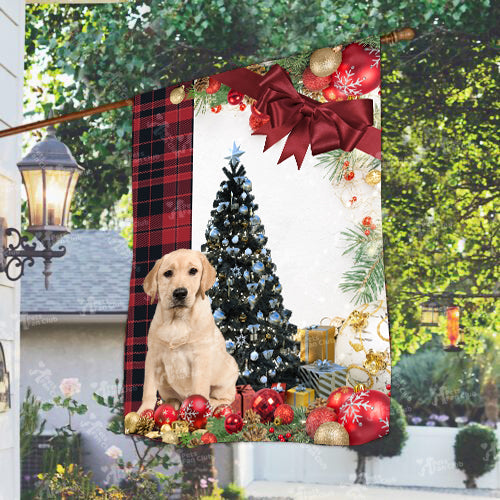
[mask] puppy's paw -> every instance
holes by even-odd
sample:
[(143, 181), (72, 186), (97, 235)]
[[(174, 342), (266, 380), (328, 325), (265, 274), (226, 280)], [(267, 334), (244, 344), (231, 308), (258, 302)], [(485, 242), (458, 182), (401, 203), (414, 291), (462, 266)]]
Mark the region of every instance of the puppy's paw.
[(151, 403), (149, 402), (143, 402), (137, 411), (138, 414), (141, 415), (143, 411), (150, 409), (150, 410), (154, 410), (156, 402)]

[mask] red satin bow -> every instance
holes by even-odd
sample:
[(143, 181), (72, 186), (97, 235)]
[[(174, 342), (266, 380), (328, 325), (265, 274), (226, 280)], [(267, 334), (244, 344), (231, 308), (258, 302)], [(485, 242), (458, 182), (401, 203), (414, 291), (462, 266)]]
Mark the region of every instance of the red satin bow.
[(295, 89), (287, 73), (278, 65), (274, 65), (264, 77), (260, 83), (261, 91), (256, 106), (258, 111), (270, 116), (270, 121), (259, 128), (253, 135), (267, 135), (264, 150), (265, 151), (284, 137), (289, 134), (278, 163), (294, 155), (299, 169), (310, 144), (313, 156), (315, 155), (340, 148), (346, 151), (352, 151), (365, 133), (366, 129), (373, 124), (373, 105), (371, 99), (321, 103), (299, 93)]

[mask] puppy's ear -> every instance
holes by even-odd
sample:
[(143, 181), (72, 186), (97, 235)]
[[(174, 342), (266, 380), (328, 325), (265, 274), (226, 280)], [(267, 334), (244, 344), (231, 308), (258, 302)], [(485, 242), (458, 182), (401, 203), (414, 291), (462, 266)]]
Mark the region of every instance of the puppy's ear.
[(198, 292), (201, 296), (202, 299), (205, 299), (205, 295), (206, 291), (210, 289), (214, 285), (216, 278), (216, 271), (214, 267), (210, 263), (206, 257), (203, 253), (199, 252), (201, 259), (203, 268), (202, 271), (202, 275), (200, 284), (200, 288)]
[(161, 264), (162, 259), (160, 257), (156, 262), (153, 268), (149, 272), (144, 280), (143, 284), (143, 288), (145, 292), (151, 299), (151, 303), (153, 303), (156, 297), (158, 290), (157, 274)]

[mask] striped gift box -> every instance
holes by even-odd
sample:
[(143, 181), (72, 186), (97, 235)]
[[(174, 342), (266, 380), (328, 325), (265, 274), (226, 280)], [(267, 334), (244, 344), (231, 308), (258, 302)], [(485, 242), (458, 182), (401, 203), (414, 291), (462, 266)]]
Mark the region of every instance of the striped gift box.
[(312, 387), (315, 391), (317, 397), (328, 398), (332, 391), (337, 388), (346, 385), (347, 370), (346, 367), (330, 362), (327, 360), (319, 360), (312, 364), (304, 365), (299, 367), (299, 379), (308, 387)]

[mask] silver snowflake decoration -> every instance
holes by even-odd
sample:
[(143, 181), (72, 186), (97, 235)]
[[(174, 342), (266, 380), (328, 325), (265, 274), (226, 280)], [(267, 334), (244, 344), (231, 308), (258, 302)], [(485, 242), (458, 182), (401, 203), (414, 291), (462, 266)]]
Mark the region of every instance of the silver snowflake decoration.
[(362, 426), (362, 410), (369, 411), (374, 409), (369, 400), (369, 391), (361, 391), (351, 395), (340, 409), (342, 416), (338, 421), (344, 425), (345, 425), (348, 419), (359, 426)]
[(378, 68), (380, 63), (380, 51), (374, 47), (366, 46), (365, 45), (364, 50), (367, 51), (370, 56), (372, 56), (372, 62), (370, 66), (370, 68)]
[(185, 409), (184, 408), (183, 415), (183, 419), (192, 425), (199, 415), (198, 411), (194, 409), (192, 400), (191, 400)]
[(351, 67), (342, 74), (337, 72), (334, 76), (335, 76), (334, 87), (340, 90), (344, 93), (348, 95), (362, 95), (361, 86), (364, 79), (360, 78), (355, 79), (354, 67)]
[(233, 276), (240, 277), (241, 277), (242, 273), (241, 272), (242, 268), (240, 266), (236, 265), (231, 268), (231, 269)]
[(378, 433), (378, 438), (383, 437), (389, 433), (389, 417), (385, 418), (387, 419), (379, 419), (379, 420), (382, 424), (380, 431), (381, 431), (379, 435)]
[(246, 346), (247, 344), (246, 336), (243, 334), (238, 335), (235, 340), (236, 342), (236, 347), (238, 348)]

